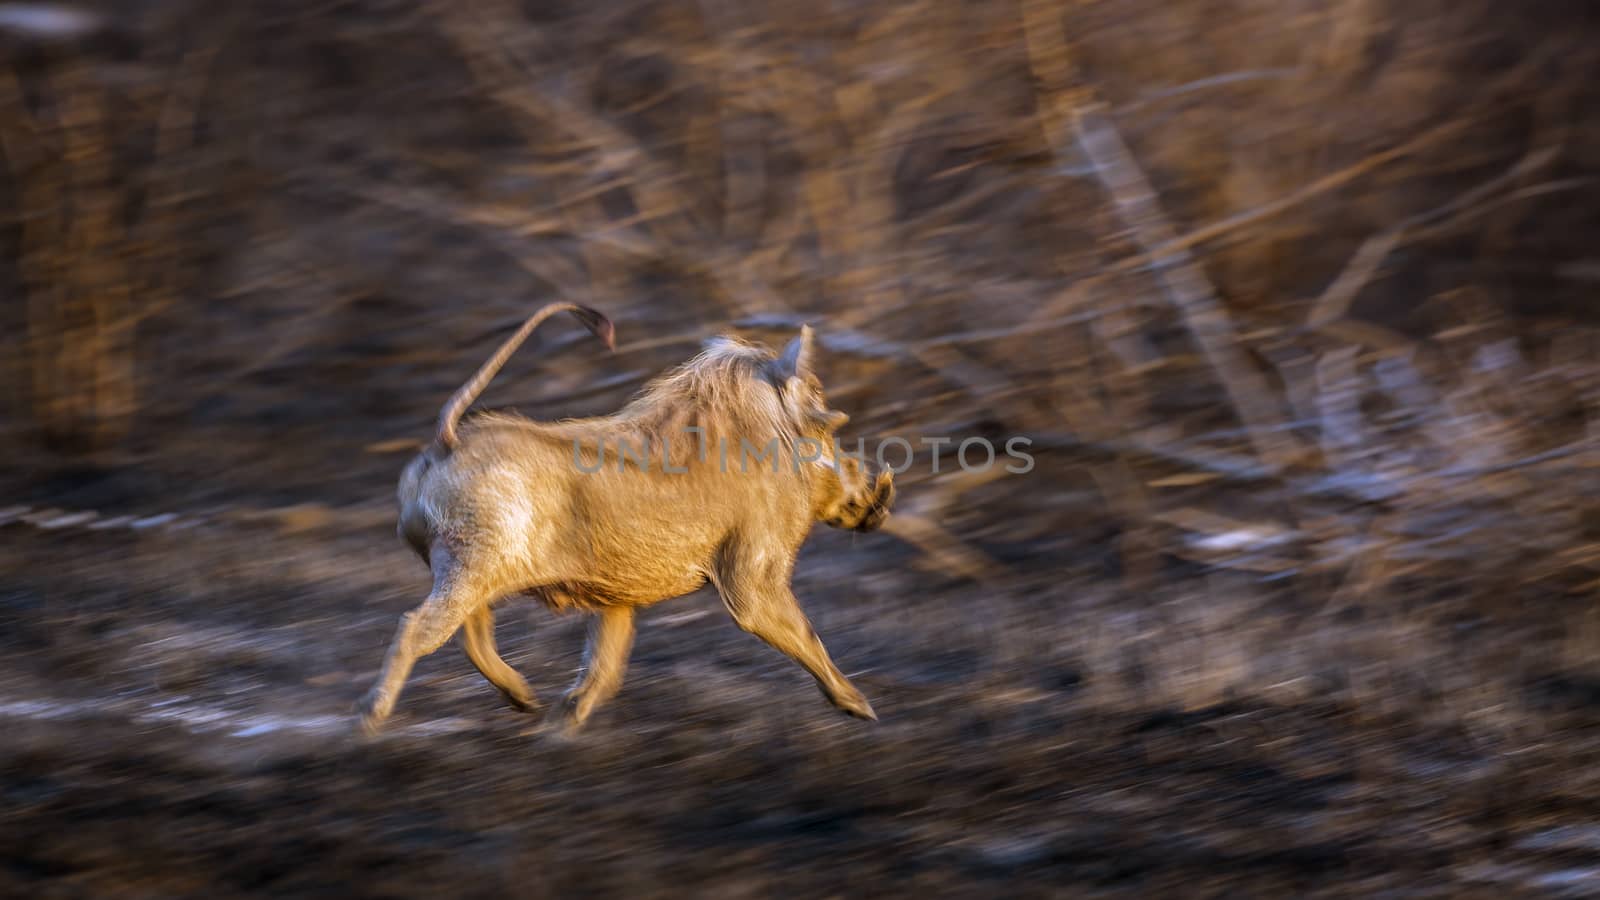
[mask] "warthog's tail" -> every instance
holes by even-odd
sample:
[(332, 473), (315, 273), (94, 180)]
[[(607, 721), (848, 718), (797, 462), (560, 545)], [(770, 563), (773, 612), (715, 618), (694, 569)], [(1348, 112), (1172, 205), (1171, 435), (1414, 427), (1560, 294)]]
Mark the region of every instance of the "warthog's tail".
[(508, 337), (491, 358), (484, 363), (476, 373), (453, 394), (440, 413), (436, 435), (436, 444), (446, 450), (454, 448), (458, 443), (457, 426), (461, 417), (512, 355), (535, 329), (546, 319), (559, 312), (571, 312), (611, 350), (615, 350), (615, 330), (612, 322), (603, 314), (591, 308), (571, 303), (559, 302), (546, 305), (530, 316), (512, 336)]

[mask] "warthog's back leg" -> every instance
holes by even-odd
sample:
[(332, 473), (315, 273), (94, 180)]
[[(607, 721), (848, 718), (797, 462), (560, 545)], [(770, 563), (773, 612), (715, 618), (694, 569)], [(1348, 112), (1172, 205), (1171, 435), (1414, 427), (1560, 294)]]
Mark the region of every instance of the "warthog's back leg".
[(866, 699), (836, 666), (799, 605), (787, 582), (788, 572), (764, 571), (760, 565), (741, 565), (738, 553), (729, 553), (720, 569), (716, 584), (727, 608), (738, 626), (796, 661), (813, 677), (824, 694), (835, 707), (855, 717), (876, 721), (877, 717)]
[(620, 688), (626, 669), (635, 631), (633, 609), (625, 607), (610, 607), (602, 610), (591, 619), (582, 670), (577, 681), (565, 697), (561, 708), (555, 711), (560, 726), (569, 734), (578, 730), (596, 708), (614, 696)]
[(512, 706), (524, 712), (535, 711), (539, 705), (532, 690), (524, 678), (507, 664), (498, 654), (494, 636), (494, 614), (490, 606), (483, 606), (468, 614), (461, 631), (462, 647), (467, 657), (483, 677), (496, 687)]
[(403, 616), (388, 650), (382, 670), (373, 686), (357, 706), (362, 726), (368, 733), (375, 731), (392, 712), (402, 688), (417, 659), (430, 654), (447, 642), (473, 611), (488, 606), (491, 595), (475, 582), (463, 565), (441, 548), (434, 548), (430, 560), (434, 575), (434, 587), (425, 602)]

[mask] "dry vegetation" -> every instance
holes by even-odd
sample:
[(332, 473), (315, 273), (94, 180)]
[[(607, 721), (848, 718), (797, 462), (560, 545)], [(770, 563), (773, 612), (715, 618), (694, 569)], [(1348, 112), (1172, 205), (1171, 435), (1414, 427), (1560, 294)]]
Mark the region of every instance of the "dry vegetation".
[[(41, 34), (39, 10), (0, 2), (0, 267), (4, 458), (0, 465), (0, 718), (0, 887), (45, 897), (282, 894), (544, 893), (871, 894), (1418, 895), (1582, 893), (1600, 881), (1600, 439), (1600, 126), (1600, 22), (1565, 5), (1322, 0), (902, 2), (296, 0), (233, 10), (162, 0), (85, 4), (66, 30)], [(653, 660), (579, 747), (543, 743), (449, 652), (420, 665), (411, 729), (369, 747), (347, 739), (342, 718), (382, 656), (381, 636), (427, 581), (392, 536), (393, 478), (447, 395), (530, 309), (558, 297), (599, 306), (619, 324), (618, 354), (595, 360), (577, 330), (545, 332), (504, 372), (487, 399), (541, 417), (606, 411), (717, 330), (780, 342), (802, 321), (818, 326), (830, 396), (861, 437), (1030, 437), (1035, 470), (973, 474), (919, 453), (887, 536), (816, 535), (796, 586), (834, 655), (884, 716), (875, 729), (833, 720), (803, 677), (691, 599), (644, 617), (638, 653)], [(507, 658), (548, 695), (575, 665), (580, 625), (532, 610), (500, 631)]]

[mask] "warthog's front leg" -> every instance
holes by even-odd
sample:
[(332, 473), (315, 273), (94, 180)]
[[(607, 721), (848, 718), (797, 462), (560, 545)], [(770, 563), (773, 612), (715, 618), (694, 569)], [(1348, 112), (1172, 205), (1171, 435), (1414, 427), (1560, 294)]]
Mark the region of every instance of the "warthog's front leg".
[(737, 555), (732, 555), (722, 567), (716, 584), (727, 608), (738, 626), (798, 662), (816, 681), (822, 692), (835, 707), (854, 717), (875, 721), (877, 716), (865, 697), (836, 666), (799, 605), (787, 582), (787, 573), (776, 573), (753, 566), (741, 568)]
[(433, 553), (434, 588), (425, 602), (403, 616), (388, 650), (382, 670), (373, 686), (357, 705), (362, 727), (368, 733), (374, 733), (392, 712), (402, 688), (417, 659), (432, 653), (448, 641), (472, 612), (488, 605), (489, 595), (471, 583), (454, 559), (442, 551)]
[(553, 711), (555, 723), (570, 735), (580, 729), (595, 709), (615, 695), (620, 688), (627, 666), (635, 631), (633, 609), (625, 607), (605, 608), (594, 616), (590, 623), (582, 670), (577, 681), (565, 697), (561, 707)]
[(462, 646), (467, 657), (483, 677), (499, 690), (506, 700), (516, 709), (526, 712), (536, 711), (540, 705), (526, 680), (506, 663), (498, 654), (494, 636), (494, 613), (490, 607), (484, 606), (469, 614), (461, 630)]

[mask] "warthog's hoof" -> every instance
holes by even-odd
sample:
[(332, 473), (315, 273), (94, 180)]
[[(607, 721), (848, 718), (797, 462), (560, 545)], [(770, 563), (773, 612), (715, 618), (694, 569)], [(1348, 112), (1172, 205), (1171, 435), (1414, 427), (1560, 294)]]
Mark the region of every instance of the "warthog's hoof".
[(573, 696), (567, 696), (559, 703), (551, 707), (544, 720), (544, 730), (549, 736), (559, 739), (570, 739), (576, 737), (582, 730), (588, 717), (580, 712), (580, 698)]
[(836, 702), (837, 708), (855, 718), (876, 722), (878, 718), (870, 704), (863, 696), (858, 695), (854, 697), (841, 697)]
[(510, 692), (501, 692), (505, 700), (515, 710), (525, 713), (536, 713), (544, 707), (531, 693), (520, 695)]
[(381, 729), (384, 722), (388, 717), (388, 710), (384, 709), (382, 694), (375, 690), (370, 690), (354, 705), (359, 731), (366, 736), (376, 735)]

